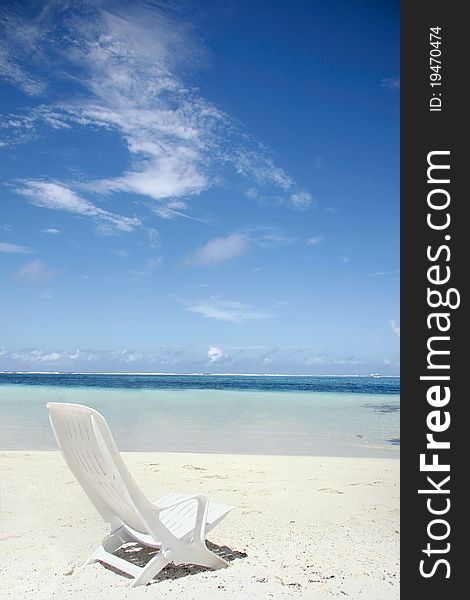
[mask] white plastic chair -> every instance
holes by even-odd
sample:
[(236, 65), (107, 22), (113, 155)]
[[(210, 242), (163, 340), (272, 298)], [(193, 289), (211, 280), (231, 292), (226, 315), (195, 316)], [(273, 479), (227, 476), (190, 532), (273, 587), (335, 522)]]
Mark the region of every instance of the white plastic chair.
[[(67, 464), (104, 521), (110, 524), (111, 533), (87, 562), (102, 561), (134, 577), (133, 586), (145, 585), (162, 569), (171, 562), (177, 565), (185, 563), (201, 565), (215, 569), (228, 566), (226, 561), (208, 549), (205, 543), (205, 534), (216, 526), (234, 507), (209, 502), (205, 495), (187, 495), (172, 493), (153, 503), (145, 497), (129, 473), (118, 451), (104, 417), (92, 408), (76, 404), (48, 403), (47, 407), (52, 428), (59, 447)], [(146, 546), (160, 550), (143, 568), (113, 554), (126, 542), (137, 542)]]

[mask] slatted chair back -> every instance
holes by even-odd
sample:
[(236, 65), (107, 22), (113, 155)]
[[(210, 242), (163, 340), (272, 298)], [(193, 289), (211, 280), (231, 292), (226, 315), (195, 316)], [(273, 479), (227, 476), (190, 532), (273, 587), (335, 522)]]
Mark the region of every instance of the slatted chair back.
[(51, 425), (59, 447), (70, 469), (104, 520), (115, 529), (124, 524), (139, 532), (150, 533), (142, 515), (149, 506), (149, 502), (137, 486), (126, 467), (117, 449), (105, 419), (96, 411), (88, 407), (74, 404), (49, 403), (48, 408)]

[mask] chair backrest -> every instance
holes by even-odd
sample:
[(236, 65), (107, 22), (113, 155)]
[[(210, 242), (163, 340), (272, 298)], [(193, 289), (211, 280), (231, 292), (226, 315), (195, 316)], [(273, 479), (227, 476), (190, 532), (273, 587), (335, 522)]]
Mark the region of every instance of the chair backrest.
[(143, 533), (150, 533), (148, 527), (142, 517), (150, 503), (137, 486), (127, 469), (117, 449), (106, 421), (102, 415), (93, 409), (82, 405), (59, 403), (48, 403), (47, 407), (52, 428), (59, 447), (70, 469), (104, 520), (111, 523), (113, 530), (123, 524)]

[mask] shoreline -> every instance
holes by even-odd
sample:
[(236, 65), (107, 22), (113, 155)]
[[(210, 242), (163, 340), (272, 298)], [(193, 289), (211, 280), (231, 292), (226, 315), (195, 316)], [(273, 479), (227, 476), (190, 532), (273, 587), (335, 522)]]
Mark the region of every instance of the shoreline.
[[(297, 458), (314, 459), (363, 460), (381, 460), (400, 461), (400, 446), (395, 446), (391, 445), (390, 447), (382, 447), (376, 448), (364, 447), (364, 453), (351, 454), (331, 453), (301, 453), (289, 452), (281, 453), (274, 451), (271, 453), (266, 451), (257, 453), (251, 450), (246, 452), (240, 451), (236, 452), (220, 450), (166, 450), (162, 451), (141, 449), (136, 450), (122, 449), (118, 448), (121, 454), (154, 454), (210, 456), (226, 457), (230, 458), (237, 457), (243, 457), (256, 459), (264, 457), (267, 458)], [(3, 454), (30, 454), (43, 453), (45, 454), (57, 452), (56, 448), (20, 448), (16, 449), (8, 448), (5, 449), (0, 447), (0, 456)]]
[[(237, 506), (208, 536), (209, 542), (228, 549), (234, 557), (227, 569), (217, 571), (197, 570), (171, 566), (163, 577), (152, 583), (152, 592), (162, 598), (200, 599), (249, 598), (326, 598), (348, 596), (365, 600), (399, 600), (399, 463), (396, 459), (152, 452), (121, 452), (122, 456), (137, 483), (150, 499), (154, 500), (169, 492), (204, 493), (212, 500)], [(106, 534), (106, 528), (57, 451), (0, 451), (1, 508), (0, 533), (0, 556), (9, 557), (0, 568), (9, 584), (4, 600), (20, 597), (47, 600), (54, 596), (120, 599), (148, 597), (148, 588), (129, 589), (130, 580), (100, 564), (81, 566)], [(14, 575), (19, 572), (28, 572), (28, 577), (22, 580)]]

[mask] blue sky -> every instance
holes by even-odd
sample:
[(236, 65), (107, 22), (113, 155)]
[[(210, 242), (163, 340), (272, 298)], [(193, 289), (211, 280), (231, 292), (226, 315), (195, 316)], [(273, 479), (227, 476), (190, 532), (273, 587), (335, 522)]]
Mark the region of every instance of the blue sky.
[(397, 2), (210, 1), (206, 2), (2, 2), (0, 28), (0, 159), (1, 163), (0, 266), (1, 287), (0, 370), (52, 370), (178, 372), (242, 372), (337, 374), (399, 373), (399, 11)]

